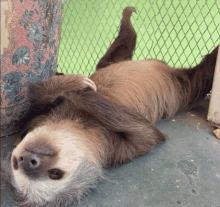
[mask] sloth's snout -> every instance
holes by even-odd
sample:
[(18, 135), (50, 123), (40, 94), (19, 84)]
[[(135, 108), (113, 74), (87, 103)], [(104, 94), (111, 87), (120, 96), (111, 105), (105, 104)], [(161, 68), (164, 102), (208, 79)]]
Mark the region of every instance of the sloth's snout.
[(13, 156), (12, 160), (13, 164), (14, 171), (19, 169), (22, 170), (25, 174), (31, 178), (36, 178), (40, 176), (44, 170), (44, 165), (46, 165), (49, 163), (43, 163), (45, 162), (44, 157), (31, 152), (25, 151), (18, 156), (19, 157)]
[(43, 139), (39, 139), (31, 142), (26, 143), (24, 146), (15, 148), (14, 152), (13, 152), (11, 161), (12, 163), (12, 167), (15, 171), (19, 170), (27, 176), (33, 179), (45, 177), (53, 177), (50, 179), (59, 179), (63, 173), (59, 173), (62, 171), (60, 170), (55, 168), (51, 168), (56, 161), (57, 159), (58, 150), (53, 146), (47, 142)]
[(12, 157), (12, 162), (13, 168), (16, 172), (16, 170), (20, 170), (29, 177), (33, 179), (38, 178), (44, 176), (42, 177), (48, 176), (48, 172), (50, 169), (51, 164), (55, 161), (54, 160), (55, 156), (51, 156), (47, 154), (43, 154), (25, 150), (20, 155)]
[(27, 172), (31, 171), (35, 171), (40, 169), (41, 165), (41, 161), (40, 157), (36, 154), (31, 153), (31, 152), (26, 151), (22, 153), (19, 157), (17, 163), (18, 161), (18, 167)]

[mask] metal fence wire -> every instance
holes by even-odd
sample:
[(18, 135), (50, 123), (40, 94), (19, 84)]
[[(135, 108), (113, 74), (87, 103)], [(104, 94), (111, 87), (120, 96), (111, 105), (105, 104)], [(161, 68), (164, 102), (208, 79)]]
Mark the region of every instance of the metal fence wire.
[(138, 60), (149, 58), (162, 60), (172, 67), (186, 67), (193, 66), (199, 62), (204, 55), (205, 55), (220, 43), (220, 0), (126, 0), (68, 0), (63, 4), (62, 21), (58, 59), (58, 72), (69, 73), (82, 73), (86, 75), (92, 74), (95, 70), (96, 65), (107, 49), (117, 36), (123, 9), (128, 6), (132, 6), (136, 8), (137, 12), (132, 14), (131, 21), (137, 33), (137, 41), (136, 48), (133, 59)]

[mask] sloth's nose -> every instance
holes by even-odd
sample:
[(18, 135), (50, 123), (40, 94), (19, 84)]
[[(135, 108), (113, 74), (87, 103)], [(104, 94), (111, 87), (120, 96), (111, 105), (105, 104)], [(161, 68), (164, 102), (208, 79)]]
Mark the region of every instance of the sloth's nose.
[(30, 149), (26, 149), (18, 156), (13, 156), (12, 159), (12, 165), (14, 170), (20, 170), (26, 175), (30, 178), (33, 179), (40, 178), (48, 176), (48, 171), (54, 162), (56, 158), (55, 152), (52, 149), (48, 148), (42, 148), (44, 149), (38, 148), (31, 148), (31, 151)]
[(18, 167), (22, 169), (24, 171), (28, 173), (40, 169), (41, 164), (41, 160), (39, 156), (36, 154), (26, 151), (25, 151), (19, 156), (18, 161)]

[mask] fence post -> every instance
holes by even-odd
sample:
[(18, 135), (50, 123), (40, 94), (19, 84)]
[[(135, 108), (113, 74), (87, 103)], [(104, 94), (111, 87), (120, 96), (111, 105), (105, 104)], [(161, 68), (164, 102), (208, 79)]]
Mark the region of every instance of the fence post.
[(211, 96), (208, 113), (208, 120), (217, 124), (220, 124), (220, 46), (219, 44), (218, 51), (217, 60), (216, 62), (214, 78), (213, 83), (212, 89)]

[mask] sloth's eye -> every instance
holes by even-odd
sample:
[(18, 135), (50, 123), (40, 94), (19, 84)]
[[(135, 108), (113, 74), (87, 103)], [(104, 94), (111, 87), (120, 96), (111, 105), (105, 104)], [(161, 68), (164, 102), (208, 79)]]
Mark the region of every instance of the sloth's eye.
[(53, 180), (61, 179), (64, 173), (62, 170), (58, 169), (50, 169), (49, 171), (48, 169), (49, 178)]

